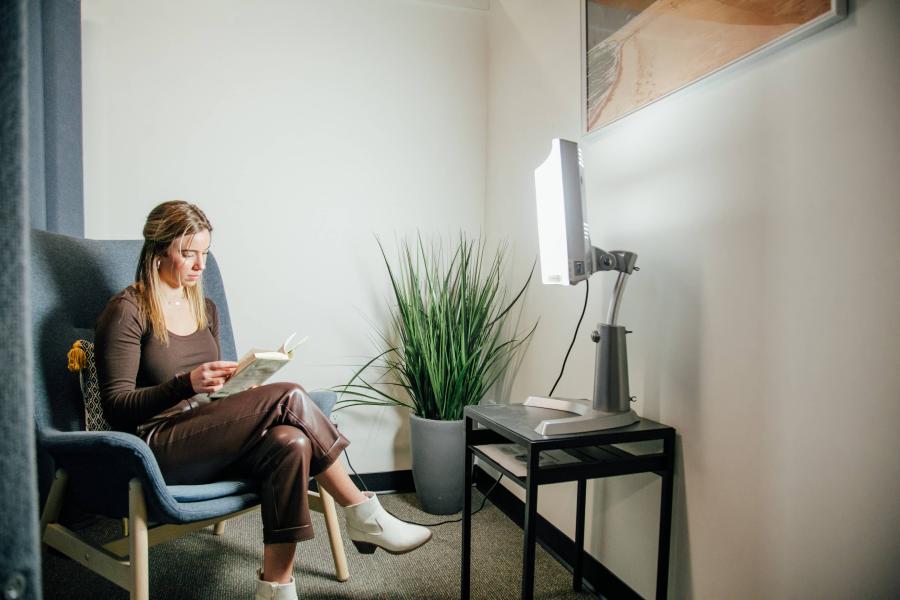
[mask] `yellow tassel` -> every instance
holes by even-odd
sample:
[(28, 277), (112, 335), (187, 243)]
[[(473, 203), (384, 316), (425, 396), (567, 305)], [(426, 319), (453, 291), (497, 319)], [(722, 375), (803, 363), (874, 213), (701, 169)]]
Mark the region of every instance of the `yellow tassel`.
[(81, 346), (81, 340), (79, 340), (74, 343), (67, 356), (68, 360), (68, 370), (71, 372), (78, 372), (87, 367), (87, 357), (85, 352)]

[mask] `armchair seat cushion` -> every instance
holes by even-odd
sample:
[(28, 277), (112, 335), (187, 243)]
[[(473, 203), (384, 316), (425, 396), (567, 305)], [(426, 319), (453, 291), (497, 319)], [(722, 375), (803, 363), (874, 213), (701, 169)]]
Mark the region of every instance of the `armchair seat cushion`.
[(182, 503), (198, 502), (217, 499), (229, 496), (240, 495), (257, 492), (257, 484), (249, 480), (230, 480), (226, 481), (219, 481), (207, 484), (191, 485), (173, 485), (167, 486), (168, 491), (177, 502)]
[(159, 523), (189, 523), (218, 517), (257, 506), (260, 502), (258, 494), (251, 492), (241, 494), (225, 496), (206, 500), (187, 502), (178, 502), (175, 508), (176, 518), (152, 522)]

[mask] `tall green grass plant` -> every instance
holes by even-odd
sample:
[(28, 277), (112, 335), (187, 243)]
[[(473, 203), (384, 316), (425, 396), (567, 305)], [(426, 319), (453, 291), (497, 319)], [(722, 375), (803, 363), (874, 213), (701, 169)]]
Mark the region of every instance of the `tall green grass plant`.
[(478, 403), (503, 375), (513, 359), (533, 333), (536, 325), (526, 333), (508, 332), (513, 309), (520, 306), (534, 271), (510, 299), (503, 285), (504, 248), (489, 252), (483, 239), (460, 234), (453, 248), (445, 254), (439, 242), (426, 247), (421, 237), (401, 242), (397, 264), (392, 265), (380, 240), (378, 244), (388, 272), (396, 305), (392, 309), (389, 330), (380, 334), (383, 350), (357, 370), (347, 384), (335, 388), (343, 394), (337, 408), (359, 405), (406, 406), (422, 419), (461, 420), (464, 407)]

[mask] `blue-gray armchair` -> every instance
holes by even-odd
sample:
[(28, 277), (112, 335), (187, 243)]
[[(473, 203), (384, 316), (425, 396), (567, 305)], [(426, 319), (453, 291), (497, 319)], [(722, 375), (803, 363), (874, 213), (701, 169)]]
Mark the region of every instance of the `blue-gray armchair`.
[[(256, 486), (251, 481), (220, 481), (202, 485), (167, 486), (150, 448), (134, 434), (106, 431), (84, 431), (84, 408), (77, 378), (66, 370), (66, 352), (76, 339), (92, 340), (94, 323), (111, 296), (132, 282), (141, 241), (107, 241), (80, 239), (34, 230), (31, 234), (31, 309), (34, 345), (35, 420), (39, 453), (52, 459), (55, 473), (41, 518), (42, 541), (130, 592), (132, 599), (149, 599), (148, 547), (214, 524), (216, 534), (223, 533), (223, 521), (256, 508), (259, 502)], [(124, 537), (99, 547), (85, 541), (58, 520), (64, 503), (75, 503), (81, 511), (127, 520)], [(222, 359), (235, 360), (236, 352), (224, 288), (216, 260), (210, 256), (204, 278), (204, 291), (219, 308)], [(349, 577), (333, 499), (320, 488), (320, 494), (310, 492), (310, 508), (324, 513), (338, 581), (345, 581)], [(336, 401), (333, 392), (313, 392), (313, 399), (327, 415)]]

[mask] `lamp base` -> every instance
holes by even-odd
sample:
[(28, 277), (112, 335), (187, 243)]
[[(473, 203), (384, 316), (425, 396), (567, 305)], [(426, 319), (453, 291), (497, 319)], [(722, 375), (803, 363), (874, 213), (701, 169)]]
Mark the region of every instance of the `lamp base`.
[(524, 406), (529, 406), (557, 410), (562, 412), (575, 413), (574, 416), (542, 420), (535, 429), (538, 434), (547, 436), (556, 435), (588, 432), (627, 426), (639, 421), (637, 414), (632, 410), (621, 412), (606, 412), (593, 409), (591, 402), (586, 400), (574, 400), (531, 396), (524, 402)]

